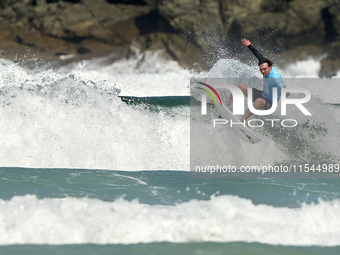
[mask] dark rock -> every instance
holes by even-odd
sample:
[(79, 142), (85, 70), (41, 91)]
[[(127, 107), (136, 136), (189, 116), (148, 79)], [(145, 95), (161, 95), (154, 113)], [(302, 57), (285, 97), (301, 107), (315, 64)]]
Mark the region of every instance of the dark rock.
[(74, 4), (67, 6), (58, 17), (65, 32), (70, 32), (74, 34), (76, 37), (78, 32), (87, 36), (88, 36), (87, 29), (89, 27), (88, 23), (94, 23), (91, 20), (93, 16), (91, 14), (86, 8), (84, 5), (78, 4)]
[[(207, 68), (204, 58), (199, 50), (197, 50), (197, 47), (189, 43), (185, 39), (178, 35), (174, 33), (170, 34), (164, 33), (155, 33), (146, 36), (141, 40), (139, 40), (139, 47), (145, 50), (164, 50), (162, 56), (166, 59), (178, 61), (181, 66), (191, 69), (201, 70)], [(190, 61), (187, 60), (190, 59)]]
[(77, 53), (82, 55), (83, 54), (92, 53), (91, 50), (88, 49), (88, 48), (81, 46), (77, 48)]
[(117, 53), (115, 54), (120, 56), (116, 58), (118, 59), (117, 60), (122, 58), (124, 57), (124, 53), (128, 50), (128, 46), (119, 46), (113, 45), (98, 41), (94, 39), (85, 39), (87, 40), (83, 40), (80, 44), (80, 46), (89, 50), (90, 50), (93, 56), (102, 57), (113, 53)]
[(331, 21), (330, 24), (334, 30), (337, 36), (339, 36), (340, 34), (340, 4), (338, 1), (334, 1), (334, 2), (328, 9), (328, 13), (329, 11)]
[(340, 41), (336, 41), (326, 45), (325, 47), (327, 54), (328, 52), (328, 57), (332, 58), (336, 59), (334, 58), (339, 58), (340, 60)]
[(333, 76), (337, 75), (337, 73), (340, 69), (340, 59), (330, 58), (326, 58), (321, 61), (321, 69), (319, 73), (319, 76), (322, 77), (329, 78)]
[(74, 55), (74, 59), (102, 56), (111, 52), (118, 57), (130, 57), (144, 50), (161, 50), (165, 58), (176, 60), (182, 65), (189, 68), (210, 68), (219, 58), (236, 57), (249, 62), (249, 56), (240, 42), (240, 38), (247, 37), (258, 48), (277, 63), (288, 64), (293, 61), (328, 53), (322, 64), (322, 75), (331, 75), (338, 70), (340, 31), (340, 3), (336, 0), (296, 0), (292, 1), (282, 0), (255, 0), (249, 1), (237, 0), (135, 0), (4, 0), (0, 2), (0, 28), (2, 32), (0, 36), (0, 46), (7, 57), (24, 54), (30, 51), (29, 55), (40, 56), (52, 61), (56, 60), (61, 54)]
[(315, 45), (301, 45), (303, 46), (298, 46), (291, 49), (279, 53), (278, 60), (278, 64), (282, 66), (283, 66), (294, 63), (298, 61), (306, 60), (307, 59), (311, 57), (317, 58), (321, 56), (323, 53), (323, 47)]
[(340, 41), (336, 41), (326, 45), (325, 48), (327, 53), (327, 57), (321, 61), (321, 67), (320, 74), (319, 72), (320, 77), (328, 77), (335, 76), (340, 69)]

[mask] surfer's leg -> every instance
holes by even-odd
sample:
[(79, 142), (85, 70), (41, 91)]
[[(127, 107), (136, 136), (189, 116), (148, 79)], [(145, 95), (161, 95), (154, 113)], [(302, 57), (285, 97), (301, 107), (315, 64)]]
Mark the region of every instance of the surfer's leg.
[[(241, 89), (242, 92), (246, 97), (248, 93), (248, 86), (241, 84), (237, 86), (240, 90)], [(227, 101), (227, 106), (231, 104), (233, 101), (233, 95), (231, 94)]]
[(262, 92), (264, 92), (257, 89), (253, 88), (252, 89), (252, 101), (254, 102), (259, 98), (263, 98), (262, 96)]
[(263, 106), (264, 110), (266, 110), (271, 109), (272, 105), (272, 101), (265, 99), (265, 105)]
[[(265, 99), (261, 98), (257, 98), (253, 106), (256, 109), (258, 109), (264, 106), (266, 103)], [(248, 112), (239, 120), (242, 122), (252, 116), (253, 114), (249, 109)]]
[(239, 87), (237, 88), (241, 89), (242, 93), (246, 96), (248, 95), (248, 86), (241, 84), (237, 86)]

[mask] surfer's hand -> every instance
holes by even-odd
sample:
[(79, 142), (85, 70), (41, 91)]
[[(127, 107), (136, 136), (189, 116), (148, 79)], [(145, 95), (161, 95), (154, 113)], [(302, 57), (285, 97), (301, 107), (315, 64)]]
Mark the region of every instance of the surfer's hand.
[(242, 40), (242, 44), (246, 47), (249, 47), (247, 46), (251, 45), (250, 41), (247, 39), (243, 38)]

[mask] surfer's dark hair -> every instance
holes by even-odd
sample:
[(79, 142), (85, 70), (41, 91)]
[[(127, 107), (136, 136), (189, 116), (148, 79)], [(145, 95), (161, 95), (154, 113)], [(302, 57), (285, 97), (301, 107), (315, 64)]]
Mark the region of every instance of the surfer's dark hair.
[(263, 58), (263, 59), (259, 61), (258, 66), (263, 65), (261, 64), (267, 63), (269, 68), (270, 66), (274, 65), (273, 64), (271, 60), (267, 58)]

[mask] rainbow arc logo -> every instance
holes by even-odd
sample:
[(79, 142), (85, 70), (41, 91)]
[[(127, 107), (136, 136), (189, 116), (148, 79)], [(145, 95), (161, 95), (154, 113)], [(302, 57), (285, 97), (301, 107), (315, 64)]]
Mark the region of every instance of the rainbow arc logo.
[[(208, 88), (216, 95), (222, 107), (222, 102), (220, 97), (216, 90), (211, 86), (205, 83), (201, 82), (197, 82), (197, 83), (207, 87)], [(211, 97), (217, 107), (217, 105), (216, 101), (212, 93), (208, 90), (200, 87), (195, 87), (197, 88), (204, 91)]]

